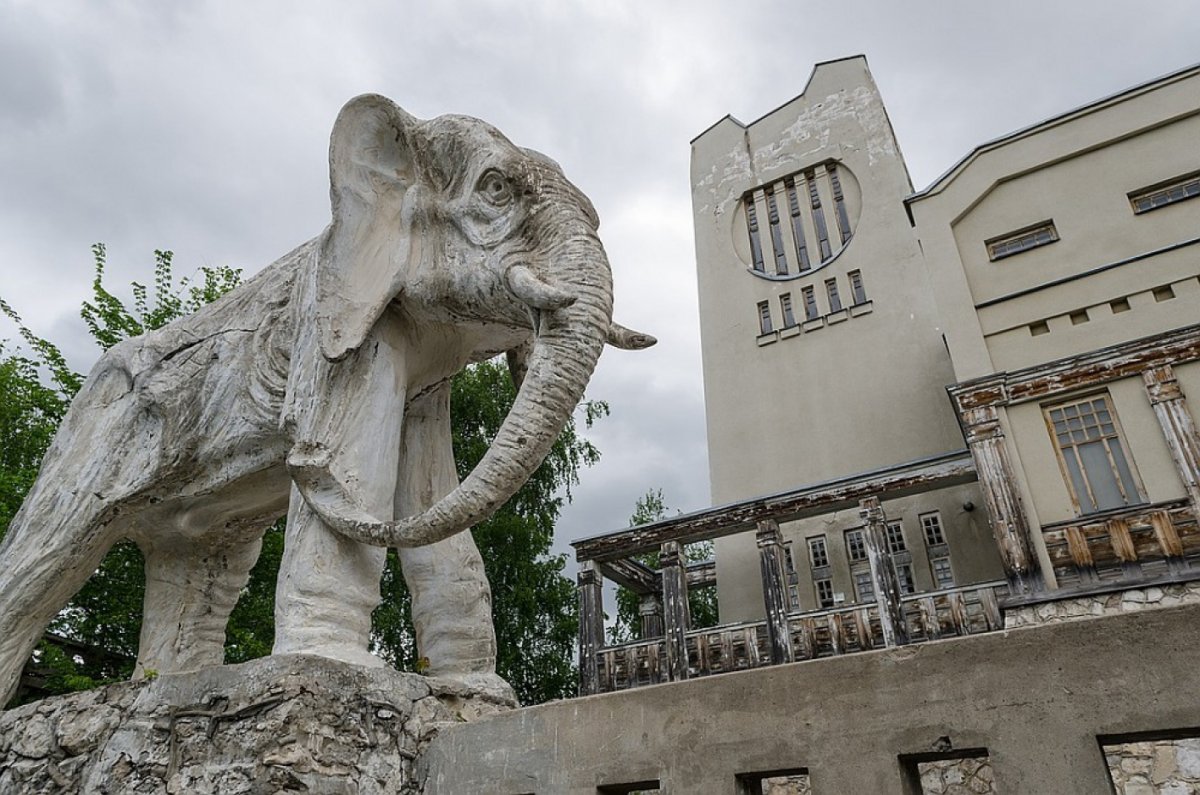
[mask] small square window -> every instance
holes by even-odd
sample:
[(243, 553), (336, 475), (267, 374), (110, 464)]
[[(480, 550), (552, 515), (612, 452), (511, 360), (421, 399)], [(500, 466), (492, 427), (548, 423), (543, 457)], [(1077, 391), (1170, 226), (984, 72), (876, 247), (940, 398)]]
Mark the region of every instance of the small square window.
[(758, 310), (760, 329), (760, 334), (764, 335), (772, 333), (773, 329), (769, 303), (766, 301), (758, 302)]
[(871, 573), (869, 570), (853, 572), (853, 576), (857, 598), (859, 602), (866, 602), (873, 601), (875, 598)]
[(949, 557), (936, 558), (931, 560), (931, 566), (934, 577), (936, 588), (941, 589), (950, 588), (954, 586), (954, 579), (950, 559)]
[(1112, 313), (1115, 314), (1130, 311), (1131, 307), (1128, 298), (1119, 298), (1110, 302), (1110, 308)]
[(1060, 239), (1052, 221), (1046, 221), (985, 241), (990, 261), (996, 261), (1035, 248), (1055, 242)]
[(812, 568), (820, 568), (829, 566), (829, 560), (825, 536), (821, 536), (811, 537), (807, 539), (810, 560)]
[(1038, 336), (1048, 334), (1050, 330), (1047, 321), (1038, 321), (1028, 326), (1031, 336)]
[(861, 529), (845, 531), (845, 539), (847, 551), (850, 561), (854, 562), (866, 560), (867, 556), (864, 534)]
[(784, 328), (789, 328), (796, 325), (791, 296), (789, 292), (780, 296), (780, 305)]
[(1175, 293), (1171, 285), (1164, 285), (1153, 290), (1153, 297), (1158, 302), (1162, 302), (1173, 299), (1175, 297)]
[(940, 514), (936, 512), (921, 514), (920, 519), (927, 546), (928, 545), (933, 546), (944, 545), (946, 542), (941, 520)]
[(855, 305), (859, 305), (867, 302), (867, 297), (860, 270), (849, 271), (848, 276), (850, 281), (853, 299)]
[(823, 609), (834, 607), (834, 594), (831, 580), (826, 578), (814, 581), (814, 585), (817, 597), (819, 607)]
[(839, 293), (836, 279), (826, 279), (825, 282), (831, 313), (839, 312), (843, 309)]
[(1070, 313), (1069, 317), (1073, 325), (1080, 325), (1089, 322), (1089, 316), (1087, 310), (1083, 309)]
[(802, 288), (802, 294), (804, 303), (805, 317), (806, 321), (817, 320), (820, 315), (815, 296), (815, 289), (811, 286), (806, 286)]

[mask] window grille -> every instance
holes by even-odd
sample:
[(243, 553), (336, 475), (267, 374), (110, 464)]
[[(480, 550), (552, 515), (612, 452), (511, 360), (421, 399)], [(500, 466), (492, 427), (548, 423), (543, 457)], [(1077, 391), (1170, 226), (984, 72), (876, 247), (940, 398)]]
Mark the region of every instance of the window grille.
[(1129, 194), (1129, 198), (1135, 214), (1142, 214), (1158, 208), (1200, 196), (1200, 172), (1190, 174), (1176, 178), (1166, 183), (1160, 183)]
[(1033, 226), (992, 239), (985, 242), (990, 260), (995, 261), (1035, 248), (1055, 242), (1059, 239), (1056, 229), (1052, 221), (1046, 221)]

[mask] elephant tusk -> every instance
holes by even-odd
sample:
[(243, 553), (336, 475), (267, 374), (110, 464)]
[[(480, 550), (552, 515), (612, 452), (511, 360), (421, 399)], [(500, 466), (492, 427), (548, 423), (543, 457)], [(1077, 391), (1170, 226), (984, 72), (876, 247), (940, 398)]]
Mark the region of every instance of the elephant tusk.
[(647, 348), (656, 344), (657, 339), (651, 335), (629, 329), (615, 322), (610, 325), (607, 337), (608, 344), (621, 349), (630, 350), (638, 350)]
[(509, 288), (520, 300), (534, 309), (545, 310), (561, 309), (575, 303), (576, 296), (557, 286), (541, 279), (526, 265), (514, 265), (506, 271), (506, 282)]

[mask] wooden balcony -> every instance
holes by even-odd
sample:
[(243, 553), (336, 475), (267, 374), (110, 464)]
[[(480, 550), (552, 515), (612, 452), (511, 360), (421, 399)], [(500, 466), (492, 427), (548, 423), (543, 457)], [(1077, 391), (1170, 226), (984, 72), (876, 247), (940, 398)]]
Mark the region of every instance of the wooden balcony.
[(1148, 584), (1194, 579), (1200, 572), (1200, 524), (1187, 499), (1168, 502), (1136, 506), (1043, 526), (1042, 535), (1060, 591), (1058, 595), (1107, 589), (1111, 587), (1138, 587)]
[[(909, 642), (921, 642), (990, 632), (1004, 627), (998, 597), (1007, 592), (1007, 583), (999, 581), (902, 597), (901, 601)], [(787, 617), (788, 637), (793, 662), (829, 657), (886, 647), (878, 604), (849, 606), (827, 610), (788, 613)], [(688, 678), (752, 669), (772, 664), (768, 622), (758, 621), (691, 630), (684, 633)], [(605, 647), (596, 654), (600, 692), (610, 692), (669, 681), (666, 663), (666, 638), (658, 637), (641, 641)]]

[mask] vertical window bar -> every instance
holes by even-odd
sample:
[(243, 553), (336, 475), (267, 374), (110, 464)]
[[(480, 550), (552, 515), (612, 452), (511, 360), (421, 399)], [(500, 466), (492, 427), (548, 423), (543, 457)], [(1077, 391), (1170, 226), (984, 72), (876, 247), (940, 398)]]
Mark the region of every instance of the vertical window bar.
[(758, 308), (760, 328), (760, 333), (764, 335), (772, 333), (773, 329), (769, 305), (767, 301), (758, 302)]
[(815, 289), (811, 286), (806, 286), (802, 288), (806, 321), (816, 320), (820, 316), (815, 297)]
[(744, 205), (747, 219), (753, 267), (754, 271), (764, 272), (763, 253), (759, 233), (759, 228), (755, 203), (754, 195), (750, 194), (744, 198)]
[(864, 304), (868, 300), (866, 295), (861, 273), (859, 270), (849, 271), (848, 276), (851, 284), (853, 301), (855, 305)]
[(790, 293), (785, 293), (780, 296), (781, 313), (784, 327), (789, 328), (796, 325), (791, 297)]
[(825, 280), (831, 313), (837, 312), (842, 310), (842, 306), (838, 290), (837, 283), (835, 278)]
[(849, 240), (851, 233), (844, 197), (837, 171), (836, 165), (831, 163), (826, 167), (832, 187), (835, 203), (835, 212), (841, 238), (841, 242), (843, 245)]
[(764, 189), (768, 210), (769, 228), (775, 260), (776, 275), (788, 275), (788, 265), (781, 231), (779, 214), (773, 187), (768, 186)]
[(811, 268), (808, 255), (799, 200), (794, 179), (788, 176), (784, 182), (788, 199), (792, 230), (800, 272), (803, 273)]
[(827, 229), (821, 202), (816, 182), (815, 170), (807, 173), (805, 177), (808, 186), (813, 219), (817, 234), (822, 261), (829, 259), (832, 255)]

